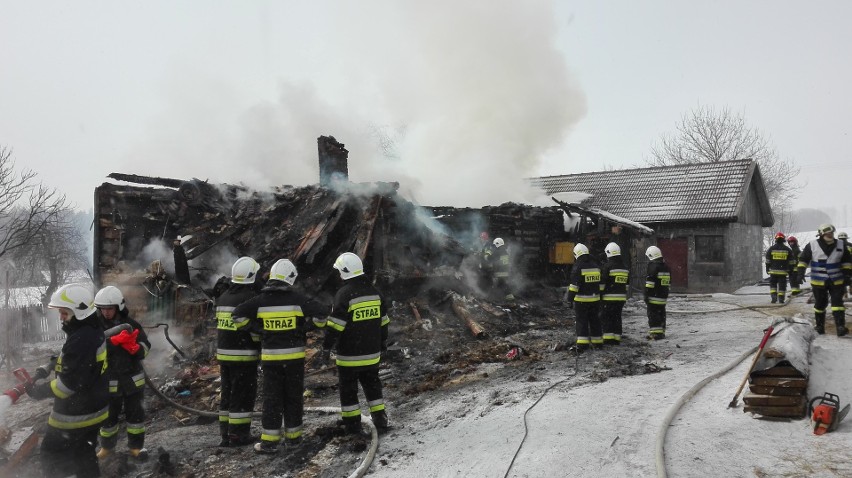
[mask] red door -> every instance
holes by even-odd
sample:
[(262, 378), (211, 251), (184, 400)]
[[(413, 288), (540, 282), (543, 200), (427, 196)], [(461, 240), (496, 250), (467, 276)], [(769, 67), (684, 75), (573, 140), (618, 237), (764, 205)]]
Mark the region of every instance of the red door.
[(688, 288), (688, 243), (686, 238), (675, 238), (673, 239), (658, 239), (657, 244), (663, 254), (664, 259), (671, 270), (672, 289), (684, 290)]

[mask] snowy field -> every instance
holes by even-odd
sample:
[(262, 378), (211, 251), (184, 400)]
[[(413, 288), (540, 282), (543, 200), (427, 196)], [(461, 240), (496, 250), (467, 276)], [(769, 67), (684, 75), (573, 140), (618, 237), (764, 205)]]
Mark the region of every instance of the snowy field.
[[(658, 476), (661, 471), (672, 477), (852, 476), (852, 419), (843, 423), (837, 431), (821, 436), (814, 435), (809, 420), (769, 421), (743, 412), (742, 393), (735, 408), (727, 408), (751, 363), (752, 355), (699, 391), (679, 410), (668, 427), (660, 426), (679, 398), (704, 379), (721, 370), (758, 345), (773, 316), (812, 318), (812, 308), (802, 296), (783, 306), (770, 306), (767, 287), (748, 287), (736, 293), (674, 298), (669, 305), (667, 340), (652, 343), (662, 359), (654, 364), (671, 370), (602, 381), (589, 380), (590, 362), (608, 359), (606, 350), (583, 355), (576, 361), (566, 353), (564, 363), (530, 364), (538, 380), (524, 383), (493, 383), (474, 391), (462, 390), (418, 411), (416, 422), (406, 423), (383, 438), (370, 477), (418, 476), (537, 477), (553, 476), (586, 477), (633, 477)], [(813, 341), (808, 397), (821, 396), (825, 391), (840, 395), (841, 407), (852, 399), (852, 340), (824, 334)], [(634, 315), (625, 319), (626, 340), (643, 340), (648, 325), (644, 316)], [(658, 466), (656, 448), (666, 430), (662, 466)], [(524, 434), (524, 413), (540, 399), (527, 415), (528, 435), (519, 450)], [(730, 308), (755, 305), (766, 306), (759, 311)]]

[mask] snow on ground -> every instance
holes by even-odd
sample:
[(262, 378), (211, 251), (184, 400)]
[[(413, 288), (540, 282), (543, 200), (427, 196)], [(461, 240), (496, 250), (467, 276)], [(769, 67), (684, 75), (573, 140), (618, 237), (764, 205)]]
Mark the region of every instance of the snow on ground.
[[(565, 353), (563, 363), (531, 363), (531, 381), (516, 384), (494, 383), (472, 390), (460, 390), (418, 410), (415, 421), (402, 424), (382, 438), (370, 477), (427, 476), (539, 477), (546, 476), (595, 477), (656, 476), (655, 446), (665, 414), (689, 389), (759, 344), (772, 315), (812, 317), (812, 307), (800, 296), (783, 306), (770, 306), (767, 287), (749, 287), (732, 294), (675, 298), (669, 304), (667, 339), (652, 344), (660, 353), (661, 360), (652, 365), (672, 369), (598, 382), (588, 376), (593, 361), (607, 360), (607, 351), (595, 351), (576, 360)], [(678, 412), (666, 433), (664, 462), (669, 477), (852, 476), (852, 417), (833, 433), (816, 437), (809, 420), (769, 421), (742, 412), (742, 393), (735, 409), (727, 407), (751, 363), (751, 355), (732, 370), (707, 384)], [(852, 399), (852, 340), (829, 335), (818, 336), (812, 345), (811, 374), (808, 397), (820, 396), (827, 391), (839, 395), (843, 406)], [(644, 340), (648, 322), (643, 315), (625, 317), (626, 340)], [(524, 412), (540, 399), (527, 415), (529, 433), (510, 470), (510, 463), (524, 436)], [(729, 311), (736, 306), (766, 306), (758, 311), (748, 309)]]

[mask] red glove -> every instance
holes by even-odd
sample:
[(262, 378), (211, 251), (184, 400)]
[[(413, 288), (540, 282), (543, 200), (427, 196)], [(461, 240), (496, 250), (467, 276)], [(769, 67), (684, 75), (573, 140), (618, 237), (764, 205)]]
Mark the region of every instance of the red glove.
[(136, 341), (139, 333), (139, 329), (135, 329), (132, 333), (129, 333), (125, 330), (115, 336), (111, 337), (110, 339), (113, 345), (120, 346), (133, 356), (140, 348)]
[[(118, 334), (110, 337), (110, 341), (114, 346), (119, 346), (131, 340), (131, 335), (127, 330), (123, 330)], [(132, 339), (135, 343), (135, 338)]]

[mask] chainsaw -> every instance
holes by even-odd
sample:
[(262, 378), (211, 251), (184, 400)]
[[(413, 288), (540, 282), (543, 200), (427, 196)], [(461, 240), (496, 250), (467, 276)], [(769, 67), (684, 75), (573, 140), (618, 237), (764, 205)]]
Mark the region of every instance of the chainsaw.
[(850, 410), (850, 404), (847, 404), (841, 411), (839, 398), (836, 394), (826, 393), (822, 396), (812, 398), (809, 404), (809, 413), (814, 424), (814, 435), (822, 435), (828, 432), (836, 430), (840, 422), (843, 420)]

